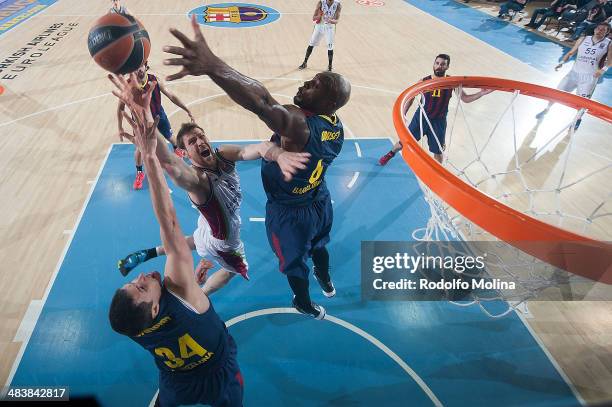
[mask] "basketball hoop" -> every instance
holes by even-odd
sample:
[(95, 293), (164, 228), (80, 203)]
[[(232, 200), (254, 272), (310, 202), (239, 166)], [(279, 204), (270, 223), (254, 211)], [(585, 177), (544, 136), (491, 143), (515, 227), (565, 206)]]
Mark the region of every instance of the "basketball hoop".
[[(417, 240), (435, 240), (445, 238), (464, 240), (497, 240), (506, 242), (528, 255), (557, 268), (596, 282), (612, 284), (612, 246), (609, 242), (612, 232), (608, 232), (607, 238), (595, 237), (562, 227), (565, 220), (580, 221), (585, 231), (595, 221), (612, 222), (612, 211), (604, 209), (612, 200), (611, 193), (583, 209), (584, 215), (565, 213), (561, 204), (557, 204), (556, 209), (548, 212), (537, 210), (534, 203), (538, 194), (551, 194), (557, 199), (562, 199), (563, 192), (579, 183), (585, 183), (597, 176), (612, 175), (612, 159), (608, 158), (602, 165), (591, 173), (578, 176), (578, 181), (565, 183), (568, 179), (568, 159), (564, 156), (554, 162), (556, 169), (561, 175), (561, 181), (551, 187), (530, 187), (523, 172), (547, 174), (547, 168), (531, 168), (538, 161), (532, 157), (523, 161), (517, 158), (517, 146), (521, 135), (517, 134), (514, 113), (516, 108), (524, 108), (527, 104), (540, 103), (538, 99), (554, 102), (582, 112), (597, 121), (609, 131), (612, 123), (612, 109), (600, 103), (546, 87), (516, 81), (484, 77), (444, 77), (417, 83), (404, 91), (397, 99), (393, 109), (394, 126), (403, 145), (402, 155), (419, 180), (433, 215), (426, 229), (412, 233)], [(402, 113), (404, 106), (419, 95), (439, 89), (455, 89), (458, 102), (453, 121), (449, 126), (451, 135), (446, 138), (449, 151), (459, 112), (466, 118), (459, 94), (463, 88), (492, 89), (510, 94), (511, 101), (508, 107), (489, 99), (489, 105), (498, 105), (502, 112), (490, 135), (478, 146), (469, 126), (465, 126), (466, 140), (457, 148), (465, 148), (469, 144), (476, 157), (467, 161), (466, 166), (453, 162), (453, 155), (449, 153), (444, 164), (440, 165), (425, 148), (420, 145), (409, 131)], [(514, 151), (509, 153), (508, 162), (514, 166), (508, 170), (494, 172), (490, 169), (491, 165), (483, 162), (483, 155), (495, 145), (493, 138), (503, 118), (513, 114)], [(522, 190), (514, 192), (492, 192), (481, 188), (485, 183), (498, 184), (501, 177), (515, 177)], [(564, 127), (570, 135), (568, 157), (576, 136), (574, 130), (576, 120), (565, 114), (569, 124)], [(519, 196), (527, 202), (522, 208), (502, 201)], [(468, 170), (477, 165), (482, 168), (483, 175), (476, 179), (467, 175)], [(422, 126), (431, 125), (426, 116), (422, 121)], [(478, 102), (483, 107), (489, 95)], [(537, 111), (531, 110), (528, 117), (533, 117)], [(550, 221), (554, 214), (559, 219)], [(502, 142), (508, 141), (506, 136)]]

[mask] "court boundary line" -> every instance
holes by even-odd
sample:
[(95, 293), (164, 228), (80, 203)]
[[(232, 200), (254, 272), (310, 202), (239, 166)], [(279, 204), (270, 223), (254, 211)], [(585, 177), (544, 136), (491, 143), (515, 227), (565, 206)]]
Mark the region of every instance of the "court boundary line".
[[(429, 398), (435, 407), (442, 407), (443, 405), (437, 397), (425, 382), (409, 365), (387, 346), (378, 339), (364, 330), (346, 321), (334, 316), (327, 314), (321, 322), (327, 321), (340, 326), (358, 335), (369, 342), (384, 353), (401, 367), (414, 381)], [(232, 318), (225, 322), (228, 328), (238, 323), (253, 318), (261, 316), (279, 314), (296, 314), (301, 315), (298, 311), (293, 308), (281, 307), (276, 308), (267, 308), (249, 312)], [(157, 390), (148, 406), (153, 406), (157, 397), (159, 390)]]
[(47, 286), (44, 294), (41, 300), (41, 309), (33, 325), (32, 331), (28, 333), (26, 338), (22, 343), (17, 356), (14, 361), (6, 381), (5, 388), (9, 387), (20, 364), (22, 358), (28, 345), (32, 335), (35, 330), (51, 290), (62, 266), (68, 251), (72, 243), (84, 214), (94, 192), (107, 161), (114, 146), (114, 142), (108, 149), (96, 176), (95, 182), (91, 184), (90, 189), (72, 229), (73, 231), (66, 243)]
[(551, 353), (548, 350), (540, 338), (535, 333), (523, 314), (518, 310), (514, 309), (514, 311), (529, 333), (549, 360), (557, 372), (564, 381), (567, 384), (574, 396), (582, 407), (588, 405), (581, 395), (570, 380)]
[[(46, 113), (63, 109), (63, 108), (75, 105), (108, 96), (112, 96), (111, 91), (98, 95), (86, 98), (75, 100), (61, 104), (61, 105), (28, 114), (8, 121), (0, 123), (0, 128), (12, 124), (19, 122), (25, 119)], [(370, 90), (393, 95), (397, 97), (402, 91), (393, 91), (386, 89), (352, 84), (351, 87), (353, 88)], [(180, 81), (171, 81), (166, 83), (166, 86), (175, 86), (181, 84), (185, 84), (208, 81), (212, 82), (211, 78), (207, 77)], [(294, 82), (302, 82), (308, 80), (304, 78), (267, 77), (255, 77), (254, 79), (261, 81), (272, 80), (282, 80)], [(178, 107), (177, 111), (181, 109)]]
[(58, 0), (53, 3), (47, 6), (42, 10), (31, 16), (23, 21), (22, 21), (0, 34), (0, 37), (9, 33), (9, 32), (13, 32), (21, 26), (25, 26), (29, 20), (30, 21), (31, 21), (37, 17), (45, 13), (47, 10), (60, 2), (60, 0)]
[[(437, 16), (433, 15), (417, 6), (413, 4), (408, 0), (402, 0), (404, 4), (414, 8), (419, 11), (436, 20), (440, 23), (446, 26), (451, 27), (455, 30), (474, 39), (488, 47), (497, 51), (511, 58), (521, 64), (538, 73), (538, 76), (546, 76), (548, 79), (550, 76), (550, 72), (541, 70), (535, 67), (524, 62), (512, 55), (507, 52), (488, 43), (484, 40), (445, 21)], [(482, 13), (491, 19), (495, 18), (485, 13)], [(543, 85), (549, 87), (554, 88), (554, 85)]]

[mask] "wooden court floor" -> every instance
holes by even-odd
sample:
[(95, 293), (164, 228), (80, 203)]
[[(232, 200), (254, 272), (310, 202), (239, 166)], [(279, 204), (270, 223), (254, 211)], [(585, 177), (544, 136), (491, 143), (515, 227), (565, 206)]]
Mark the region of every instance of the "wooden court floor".
[[(4, 91), (0, 95), (0, 214), (0, 355), (0, 383), (5, 383), (22, 344), (18, 330), (31, 303), (42, 299), (110, 143), (117, 142), (116, 105), (104, 72), (92, 62), (86, 47), (87, 30), (96, 18), (109, 10), (109, 1), (62, 0), (0, 36), (0, 58), (12, 56), (52, 26), (57, 40), (11, 79), (0, 79)], [(386, 0), (383, 7), (366, 7), (352, 0), (343, 0), (342, 17), (337, 29), (334, 65), (336, 71), (347, 76), (353, 85), (351, 102), (339, 112), (352, 137), (396, 137), (390, 111), (399, 92), (430, 73), (435, 54), (448, 53), (452, 58), (449, 74), (494, 76), (554, 86), (561, 78), (561, 73), (545, 73), (401, 0)], [(289, 103), (298, 86), (328, 64), (324, 47), (315, 48), (306, 71), (298, 71), (312, 28), (311, 16), (316, 2), (303, 0), (268, 0), (259, 2), (282, 12), (280, 20), (262, 27), (238, 29), (204, 28), (204, 33), (212, 48), (225, 60), (240, 71), (262, 81), (280, 101)], [(586, 402), (612, 401), (612, 302), (583, 302), (531, 302), (529, 324)], [(187, 78), (168, 85), (188, 106), (213, 140), (268, 139), (270, 132), (255, 116), (239, 108), (205, 77)], [(124, 3), (147, 27), (153, 44), (149, 60), (152, 71), (162, 77), (174, 71), (162, 65), (162, 45), (175, 43), (167, 29), (172, 26), (190, 32), (186, 13), (204, 3), (196, 1), (129, 0)], [(175, 129), (188, 117), (165, 99), (165, 108)], [(486, 117), (487, 103), (475, 103), (475, 108)], [(598, 151), (600, 155), (611, 158), (612, 150)], [(592, 137), (604, 137), (597, 129)]]

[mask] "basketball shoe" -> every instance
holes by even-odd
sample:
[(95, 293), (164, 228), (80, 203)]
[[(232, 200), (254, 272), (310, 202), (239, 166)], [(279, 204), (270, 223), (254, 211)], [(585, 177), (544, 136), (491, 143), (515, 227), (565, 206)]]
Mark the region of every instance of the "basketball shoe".
[(299, 312), (303, 314), (311, 316), (317, 320), (321, 320), (325, 318), (326, 314), (325, 308), (311, 301), (311, 310), (306, 310), (302, 308), (298, 305), (296, 301), (296, 297), (294, 295), (292, 302), (293, 307)]
[(382, 156), (379, 160), (379, 164), (382, 166), (386, 165), (394, 156), (396, 153), (392, 151), (389, 151), (389, 152)]
[(138, 190), (142, 189), (143, 185), (143, 182), (145, 178), (145, 176), (144, 172), (138, 171), (136, 175), (136, 177), (133, 184), (133, 188), (136, 190)]

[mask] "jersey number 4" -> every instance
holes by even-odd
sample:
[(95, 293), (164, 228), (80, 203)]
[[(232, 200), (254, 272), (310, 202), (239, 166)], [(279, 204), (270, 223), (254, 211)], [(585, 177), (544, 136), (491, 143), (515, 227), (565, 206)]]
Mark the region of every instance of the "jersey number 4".
[(154, 352), (157, 355), (166, 359), (168, 359), (163, 362), (172, 369), (179, 368), (185, 364), (185, 360), (197, 355), (203, 357), (208, 351), (201, 346), (188, 334), (184, 334), (183, 336), (179, 337), (178, 342), (180, 354), (180, 357), (175, 356), (173, 352), (169, 348), (161, 347), (155, 349)]
[(314, 184), (322, 176), (324, 167), (323, 166), (323, 159), (320, 159), (318, 162), (316, 167), (313, 171), (310, 177), (309, 182), (310, 184)]

